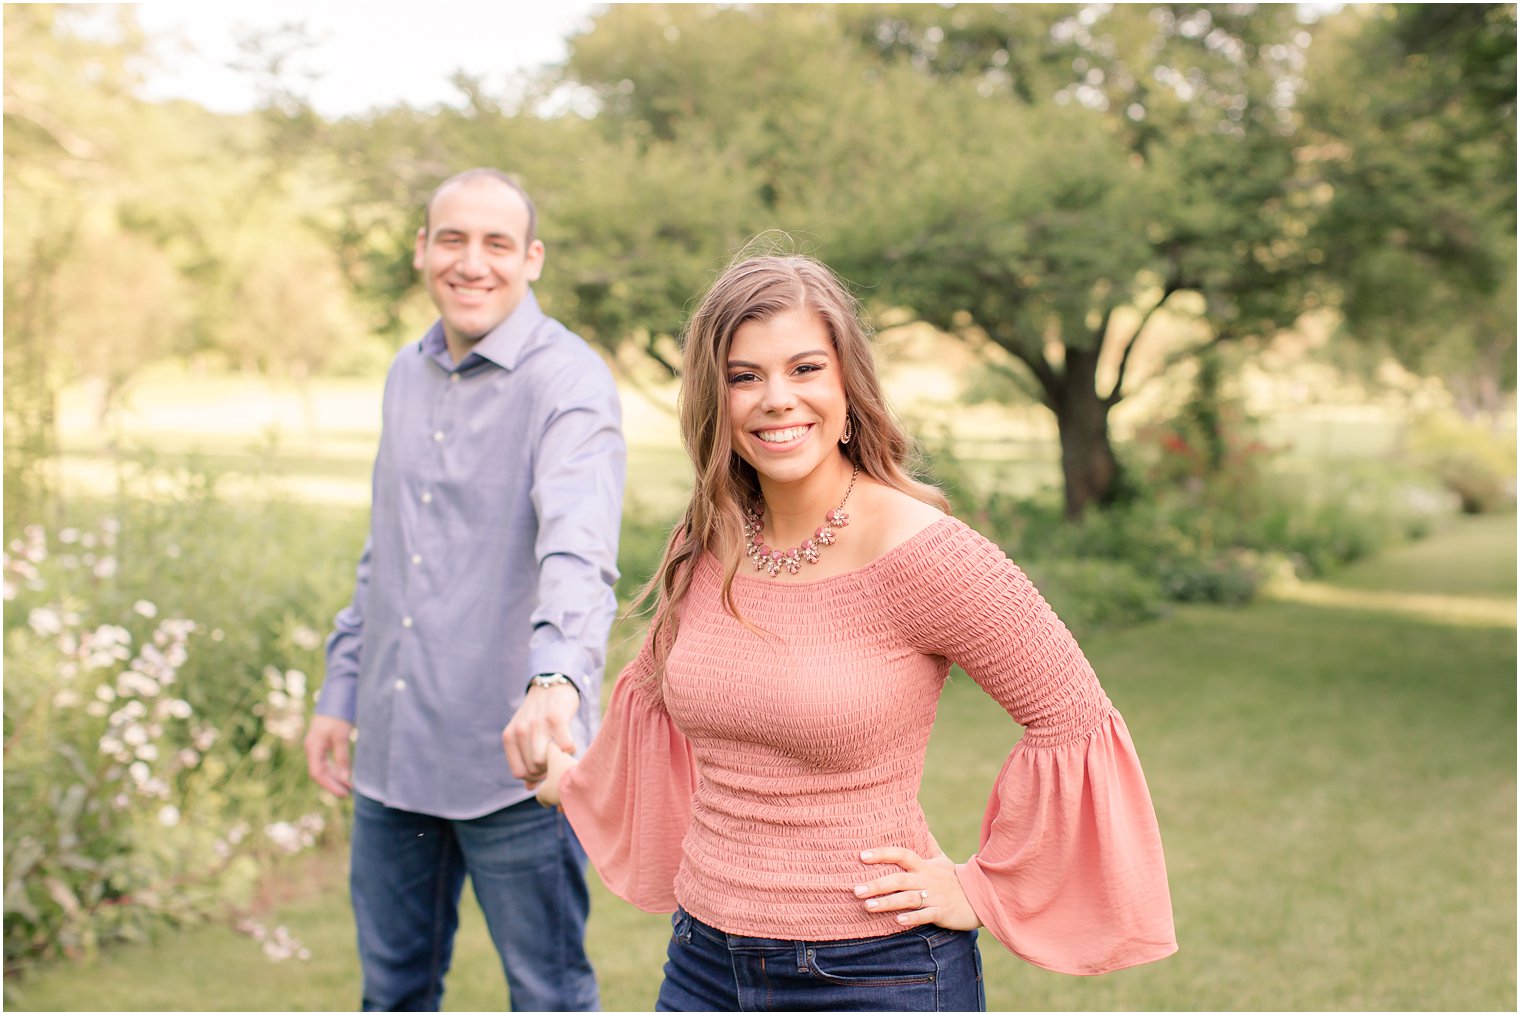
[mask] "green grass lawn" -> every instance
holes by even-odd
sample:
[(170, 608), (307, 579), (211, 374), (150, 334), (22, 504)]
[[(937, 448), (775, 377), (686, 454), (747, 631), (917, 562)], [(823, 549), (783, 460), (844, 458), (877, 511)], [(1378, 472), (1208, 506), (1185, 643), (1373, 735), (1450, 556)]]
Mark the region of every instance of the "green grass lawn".
[[(1245, 609), (1181, 608), (1163, 621), (1092, 639), (1085, 647), (1116, 704), (1124, 711), (1147, 771), (1166, 845), (1181, 951), (1164, 962), (1099, 978), (1075, 978), (1034, 969), (982, 938), (991, 1010), (1472, 1010), (1516, 1009), (1516, 749), (1515, 518), (1461, 519), (1437, 536), (1351, 568), (1306, 599), (1267, 602)], [(311, 960), (269, 964), (249, 940), (222, 928), (193, 929), (51, 969), (7, 988), (7, 1007), (37, 1010), (352, 1010), (359, 1000), (350, 924), (338, 856), (313, 885), (297, 887), (265, 922), (287, 924), (313, 951)], [(986, 794), (1018, 730), (972, 682), (959, 676), (945, 694), (921, 797), (937, 836), (952, 856), (972, 851)], [(589, 939), (608, 1010), (650, 1010), (657, 989), (667, 918), (641, 914), (597, 886)], [(471, 905), (465, 917), (445, 1004), (455, 1010), (501, 1010), (507, 999), (479, 916)], [(1441, 609), (1425, 609), (1429, 595), (1441, 596)]]

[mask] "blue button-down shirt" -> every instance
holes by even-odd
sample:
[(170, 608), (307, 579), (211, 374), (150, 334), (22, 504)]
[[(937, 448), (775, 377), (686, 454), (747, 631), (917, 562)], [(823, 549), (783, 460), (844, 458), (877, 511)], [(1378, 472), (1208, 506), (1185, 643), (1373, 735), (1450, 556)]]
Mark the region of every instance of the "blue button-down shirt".
[(513, 314), (454, 365), (440, 323), (397, 356), (386, 380), (381, 438), (374, 470), (370, 535), (359, 563), (353, 603), (339, 613), (327, 645), (327, 674), (316, 712), (354, 722), (358, 730), (353, 777), (356, 790), (391, 807), (449, 818), (475, 818), (531, 796), (508, 768), (500, 736), (537, 672), (566, 672), (580, 689), (581, 703), (572, 730), (583, 748), (596, 728), (606, 640), (617, 608), (613, 588), (626, 461), (617, 391), (607, 366), (586, 343), (541, 311), (530, 290)]

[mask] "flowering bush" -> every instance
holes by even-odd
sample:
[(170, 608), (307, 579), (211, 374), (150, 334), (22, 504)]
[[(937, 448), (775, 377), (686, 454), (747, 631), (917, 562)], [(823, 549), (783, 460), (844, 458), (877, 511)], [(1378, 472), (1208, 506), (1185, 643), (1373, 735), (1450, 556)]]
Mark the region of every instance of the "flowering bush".
[[(246, 587), (230, 594), (186, 594), (194, 582), (121, 551), (130, 545), (147, 551), (208, 521), (209, 499), (165, 527), (143, 527), (138, 516), (125, 526), (111, 515), (89, 528), (69, 527), (50, 533), (32, 524), (10, 540), (0, 561), (5, 605), (4, 751), (5, 955), (7, 973), (42, 958), (86, 953), (111, 940), (143, 938), (157, 924), (222, 918), (257, 940), (272, 959), (305, 957), (305, 950), (285, 928), (265, 929), (246, 910), (271, 863), (319, 844), (335, 822), (334, 802), (306, 781), (300, 743), (311, 698), (305, 669), (317, 664), (321, 638), (305, 621), (313, 607), (292, 602), (288, 590), (271, 584), (258, 608), (247, 612)], [(216, 547), (196, 544), (199, 567), (213, 563)], [(228, 582), (226, 544), (239, 542), (223, 537), (223, 561), (210, 574)], [(146, 594), (156, 582), (164, 596)]]
[(1502, 437), (1491, 427), (1477, 421), (1464, 420), (1454, 412), (1432, 412), (1419, 419), (1411, 429), (1408, 442), (1411, 456), (1460, 500), (1462, 511), (1469, 514), (1492, 513), (1514, 505), (1516, 451), (1512, 434)]

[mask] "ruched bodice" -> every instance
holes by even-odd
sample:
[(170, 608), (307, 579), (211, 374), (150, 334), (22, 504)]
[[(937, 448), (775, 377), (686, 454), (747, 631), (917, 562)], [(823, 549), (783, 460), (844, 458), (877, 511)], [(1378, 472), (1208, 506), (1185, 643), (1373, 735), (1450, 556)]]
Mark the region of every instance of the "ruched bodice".
[(1010, 752), (984, 815), (981, 849), (957, 871), (975, 911), (995, 937), (1036, 965), (1091, 974), (1163, 957), (1176, 949), (1163, 855), (1150, 798), (1127, 731), (1071, 635), (1023, 574), (998, 548), (957, 520), (946, 517), (859, 570), (815, 581), (783, 582), (739, 574), (733, 595), (748, 626), (721, 608), (721, 566), (710, 556), (699, 559), (662, 680), (655, 681), (649, 644), (622, 674), (600, 735), (562, 785), (567, 813), (604, 880), (616, 893), (648, 910), (686, 909), (703, 922), (740, 935), (803, 940), (862, 938), (900, 931), (890, 914), (866, 913), (850, 889), (883, 873), (857, 859), (865, 848), (894, 845), (932, 856), (940, 853), (917, 801), (928, 738), (951, 661), (959, 664), (1026, 729), (1019, 743), (987, 748)]

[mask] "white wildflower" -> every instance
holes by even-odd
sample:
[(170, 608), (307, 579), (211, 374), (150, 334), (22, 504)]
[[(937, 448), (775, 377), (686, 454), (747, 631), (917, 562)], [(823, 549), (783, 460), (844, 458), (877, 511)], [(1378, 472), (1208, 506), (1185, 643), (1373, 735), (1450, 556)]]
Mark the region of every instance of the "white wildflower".
[(140, 599), (133, 604), (133, 610), (139, 615), (145, 618), (152, 618), (156, 616), (158, 611), (156, 605), (149, 601)]
[(57, 611), (44, 607), (31, 609), (28, 616), (28, 623), (34, 633), (41, 637), (49, 637), (60, 633), (63, 629), (63, 623)]
[(182, 699), (170, 698), (163, 698), (155, 706), (153, 712), (154, 717), (161, 720), (166, 718), (181, 719), (187, 719), (192, 713), (191, 706)]
[(181, 816), (179, 809), (173, 805), (165, 805), (160, 810), (158, 814), (158, 819), (160, 823), (166, 827), (174, 827), (179, 823)]
[(301, 851), (302, 845), (302, 839), (301, 832), (290, 822), (281, 821), (266, 826), (264, 830), (266, 837), (277, 847), (292, 855)]

